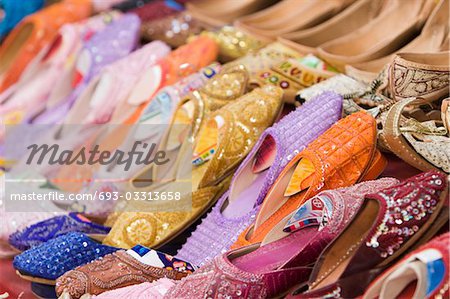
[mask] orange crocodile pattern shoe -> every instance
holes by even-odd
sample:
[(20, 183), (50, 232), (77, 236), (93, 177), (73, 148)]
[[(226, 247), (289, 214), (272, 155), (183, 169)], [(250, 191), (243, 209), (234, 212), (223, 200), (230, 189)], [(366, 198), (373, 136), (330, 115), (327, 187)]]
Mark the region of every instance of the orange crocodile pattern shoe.
[(38, 12), (27, 17), (8, 35), (0, 49), (0, 94), (16, 83), (22, 73), (30, 61), (47, 45), (54, 39), (57, 34), (60, 27), (65, 24), (75, 22), (89, 17), (92, 11), (90, 0), (68, 0), (55, 4), (51, 5)]
[(375, 118), (365, 112), (357, 112), (337, 122), (290, 161), (281, 173), (265, 198), (254, 224), (247, 228), (239, 237), (231, 248), (237, 248), (262, 241), (267, 234), (282, 220), (307, 200), (324, 190), (350, 186), (360, 181), (375, 179), (383, 170), (386, 165), (386, 160), (376, 148), (376, 139), (377, 135)]

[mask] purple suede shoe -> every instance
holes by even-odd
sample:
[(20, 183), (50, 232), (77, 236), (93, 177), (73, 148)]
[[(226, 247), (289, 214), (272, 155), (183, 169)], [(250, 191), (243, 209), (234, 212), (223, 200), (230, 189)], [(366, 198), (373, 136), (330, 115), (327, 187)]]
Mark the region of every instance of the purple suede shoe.
[(278, 175), (289, 160), (305, 148), (310, 143), (340, 119), (342, 107), (342, 97), (334, 92), (324, 92), (286, 116), (273, 126), (267, 129), (262, 135), (253, 149), (239, 167), (234, 176), (229, 189), (219, 200), (213, 209), (192, 234), (187, 241), (179, 251), (177, 257), (187, 260), (197, 265), (201, 266), (218, 255), (228, 250), (242, 231), (252, 223), (266, 194)]

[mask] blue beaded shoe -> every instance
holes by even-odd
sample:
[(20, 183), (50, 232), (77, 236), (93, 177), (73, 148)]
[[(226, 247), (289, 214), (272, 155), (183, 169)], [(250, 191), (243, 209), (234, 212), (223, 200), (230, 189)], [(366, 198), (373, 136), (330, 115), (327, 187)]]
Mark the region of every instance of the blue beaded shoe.
[(25, 1), (9, 0), (0, 0), (0, 9), (3, 10), (4, 18), (0, 22), (0, 40), (2, 40), (22, 19), (28, 15), (33, 13), (42, 8), (44, 4), (44, 0), (29, 0)]
[(58, 237), (22, 253), (14, 258), (13, 265), (17, 271), (16, 271), (19, 276), (26, 280), (39, 283), (51, 285), (55, 285), (55, 279), (62, 275), (68, 271), (111, 253), (119, 250), (119, 248), (103, 245), (90, 238), (85, 234), (76, 232), (72, 232)]
[(34, 224), (20, 231), (18, 231), (10, 235), (9, 242), (13, 247), (21, 251), (24, 251), (48, 241), (49, 240), (68, 233), (71, 232), (80, 232), (88, 234), (91, 237), (97, 240), (101, 241), (111, 229), (108, 227), (94, 223), (78, 213), (70, 213), (67, 215), (57, 216)]

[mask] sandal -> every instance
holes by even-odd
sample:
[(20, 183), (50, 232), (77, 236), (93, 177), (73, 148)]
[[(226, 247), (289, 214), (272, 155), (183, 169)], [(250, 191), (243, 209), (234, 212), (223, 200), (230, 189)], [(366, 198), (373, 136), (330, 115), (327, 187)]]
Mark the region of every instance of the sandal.
[(178, 280), (194, 272), (198, 268), (189, 263), (174, 257), (145, 247), (138, 245), (128, 250), (119, 250), (89, 263), (76, 268), (67, 272), (56, 280), (56, 291), (57, 295), (69, 299), (77, 299), (81, 297), (85, 298), (94, 295), (98, 295), (104, 292), (144, 282), (151, 282), (163, 278)]
[(450, 245), (450, 234), (446, 233), (433, 239), (429, 242), (408, 255), (386, 271), (373, 282), (371, 284), (364, 294), (363, 299), (373, 299), (378, 298), (383, 299), (404, 297), (417, 298), (445, 298), (449, 296), (449, 266), (450, 262), (448, 249)]
[(0, 50), (0, 93), (3, 93), (13, 86), (19, 79), (22, 73), (33, 58), (46, 46), (52, 41), (58, 32), (59, 28), (66, 23), (75, 22), (87, 18), (91, 12), (91, 5), (89, 0), (78, 0), (76, 1), (66, 1), (49, 6), (40, 11), (25, 18), (20, 23), (8, 36), (1, 45)]
[(331, 92), (326, 92), (287, 115), (263, 133), (254, 147), (238, 168), (231, 182), (229, 190), (219, 200), (214, 208), (196, 229), (177, 253), (177, 257), (189, 260), (200, 266), (211, 260), (222, 252), (229, 249), (240, 233), (253, 222), (259, 208), (269, 189), (283, 168), (292, 156), (297, 154), (325, 131), (341, 117), (342, 99), (337, 95)]
[[(265, 86), (249, 93), (213, 112), (199, 130), (194, 153), (202, 153), (202, 149), (211, 147), (209, 142), (218, 142), (212, 145), (214, 151), (208, 150), (209, 159), (200, 159), (194, 156), (193, 160), (192, 179), (186, 183), (193, 194), (181, 194), (188, 197), (176, 202), (177, 208), (170, 201), (165, 207), (165, 211), (179, 210), (175, 212), (161, 212), (161, 207), (157, 205), (133, 203), (129, 208), (133, 211), (146, 211), (156, 208), (155, 212), (126, 212), (121, 214), (113, 226), (110, 233), (105, 239), (105, 244), (114, 244), (126, 248), (139, 244), (151, 247), (158, 247), (168, 242), (192, 224), (212, 206), (218, 198), (228, 187), (231, 175), (253, 146), (264, 129), (271, 125), (281, 110), (281, 90), (272, 86)], [(180, 211), (183, 205), (187, 207), (184, 211)], [(213, 139), (212, 135), (218, 137)], [(172, 188), (167, 190), (177, 190)]]
[(343, 71), (346, 64), (350, 64), (370, 61), (390, 54), (402, 46), (402, 43), (410, 39), (421, 30), (426, 20), (434, 7), (434, 1), (420, 0), (418, 1), (396, 1), (392, 6), (370, 22), (353, 32), (325, 43), (320, 46), (318, 50), (319, 56), (332, 65), (342, 71)]
[(361, 205), (365, 194), (372, 192), (377, 192), (396, 183), (396, 179), (386, 178), (379, 180), (361, 183), (351, 187), (325, 191), (320, 193), (309, 200), (294, 213), (281, 221), (278, 225), (290, 229), (289, 233), (285, 232), (280, 235), (276, 232), (270, 234), (262, 244), (256, 244), (225, 252), (194, 273), (188, 276), (170, 288), (166, 295), (167, 298), (203, 298), (207, 296), (214, 298), (226, 297), (233, 298), (269, 298), (280, 297), (293, 286), (299, 282), (307, 280), (311, 271), (310, 263), (314, 262), (324, 247), (343, 231), (346, 225)]
[(438, 171), (430, 171), (408, 179), (396, 185), (366, 196), (362, 205), (345, 229), (321, 254), (313, 269), (309, 284), (309, 290), (300, 295), (301, 289), (287, 298), (319, 298), (335, 296), (337, 298), (355, 298), (363, 294), (371, 280), (408, 250), (427, 241), (448, 221), (448, 209), (444, 207), (448, 199), (447, 177)]
[(338, 0), (322, 2), (307, 0), (284, 0), (262, 11), (237, 19), (235, 25), (238, 29), (250, 34), (263, 41), (273, 41), (278, 35), (312, 27), (328, 19), (341, 11), (354, 2), (354, 0)]
[(287, 165), (280, 174), (265, 198), (253, 225), (249, 226), (239, 237), (231, 248), (235, 248), (260, 242), (265, 238), (269, 231), (273, 229), (275, 225), (310, 198), (314, 196), (324, 189), (331, 189), (348, 186), (363, 180), (375, 179), (383, 170), (387, 161), (376, 148), (376, 126), (375, 119), (366, 112), (357, 112), (337, 122), (317, 139), (309, 144), (307, 148), (295, 156)]

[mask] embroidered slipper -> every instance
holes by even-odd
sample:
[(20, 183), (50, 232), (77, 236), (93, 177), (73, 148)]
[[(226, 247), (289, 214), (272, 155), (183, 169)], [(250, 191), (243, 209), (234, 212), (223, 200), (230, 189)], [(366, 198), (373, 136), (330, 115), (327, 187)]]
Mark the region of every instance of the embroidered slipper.
[[(386, 164), (386, 160), (376, 148), (376, 123), (374, 118), (366, 112), (357, 112), (339, 121), (293, 158), (282, 171), (266, 196), (253, 225), (249, 226), (239, 237), (231, 248), (235, 248), (261, 242), (273, 227), (277, 223), (310, 198), (324, 189), (332, 189), (351, 185), (362, 180), (370, 180), (376, 178), (382, 171)], [(281, 203), (279, 198), (284, 199)]]
[(234, 101), (247, 92), (248, 82), (248, 72), (241, 66), (223, 68), (220, 73), (206, 83), (202, 88), (194, 91), (180, 101), (172, 114), (172, 118), (168, 127), (162, 138), (159, 149), (164, 151), (170, 162), (164, 165), (150, 165), (141, 169), (137, 175), (131, 179), (131, 189), (144, 191), (148, 189), (150, 182), (150, 187), (155, 183), (171, 181), (175, 180), (177, 176), (178, 166), (184, 157), (185, 149), (190, 147), (194, 141), (180, 137), (189, 129), (194, 140), (201, 126), (210, 113)]
[[(125, 212), (120, 215), (105, 240), (105, 244), (115, 244), (127, 248), (137, 244), (153, 247), (162, 246), (195, 222), (207, 209), (211, 207), (228, 186), (232, 173), (253, 146), (264, 129), (271, 125), (280, 112), (282, 91), (278, 88), (273, 86), (264, 86), (249, 93), (213, 112), (199, 130), (192, 160), (192, 180), (188, 181), (189, 188), (193, 192), (181, 196), (187, 196), (190, 201), (183, 199), (176, 202), (178, 207), (185, 202), (189, 205), (186, 210), (175, 212)], [(146, 211), (155, 207), (150, 204), (134, 202), (130, 203), (131, 211)], [(199, 159), (195, 153), (201, 153), (204, 148), (210, 148), (214, 149), (207, 159)]]
[(72, 232), (78, 232), (85, 233), (94, 238), (100, 240), (109, 232), (110, 228), (99, 224), (94, 223), (82, 215), (77, 213), (70, 213), (67, 215), (57, 216), (34, 224), (24, 229), (11, 234), (9, 238), (9, 243), (15, 248), (21, 251), (24, 251), (37, 246), (59, 236)]
[(20, 24), (9, 34), (0, 47), (0, 93), (7, 91), (18, 81), (23, 71), (33, 58), (46, 46), (52, 41), (58, 32), (59, 28), (66, 23), (75, 22), (87, 18), (91, 12), (91, 5), (89, 0), (78, 0), (74, 1), (66, 1), (49, 6), (34, 14), (28, 16), (20, 22)]
[(287, 298), (320, 298), (332, 296), (346, 298), (355, 298), (362, 295), (372, 279), (388, 267), (406, 251), (426, 242), (448, 222), (448, 208), (444, 207), (448, 201), (447, 176), (434, 170), (411, 178), (378, 192), (366, 195), (362, 204), (343, 232), (323, 251), (313, 269), (309, 284), (309, 290), (302, 294), (300, 289)]
[(303, 106), (283, 117), (278, 123), (264, 131), (253, 149), (240, 165), (231, 182), (229, 190), (219, 200), (213, 209), (196, 229), (177, 253), (177, 258), (188, 259), (196, 264), (201, 266), (226, 250), (236, 241), (239, 234), (254, 221), (257, 212), (270, 187), (288, 161), (324, 132), (341, 117), (342, 98), (331, 92), (326, 92), (307, 103)]
[(78, 267), (71, 271), (67, 272), (56, 280), (56, 289), (57, 295), (66, 298), (75, 299), (88, 297), (92, 295), (98, 295), (104, 292), (144, 282), (152, 282), (162, 278), (178, 280), (194, 272), (198, 268), (187, 262), (169, 255), (138, 245), (126, 251), (122, 250), (114, 252), (92, 262)]
[(395, 184), (397, 180), (389, 178), (361, 183), (351, 187), (325, 191), (307, 201), (293, 214), (281, 221), (278, 225), (291, 230), (283, 234), (275, 233), (259, 244), (225, 252), (203, 267), (174, 285), (166, 294), (167, 298), (200, 298), (208, 296), (216, 298), (229, 296), (233, 298), (271, 298), (280, 297), (293, 286), (299, 283), (307, 281), (311, 270), (310, 264), (314, 263), (320, 253), (325, 247), (329, 243), (342, 232), (362, 203), (365, 194), (378, 191)]
[(14, 258), (13, 265), (17, 271), (17, 274), (22, 278), (29, 281), (50, 285), (55, 285), (55, 280), (66, 272), (75, 268), (78, 266), (83, 265), (107, 254), (117, 251), (119, 248), (112, 247), (100, 244), (82, 233), (72, 232), (48, 241), (38, 246), (25, 251)]
[(330, 67), (320, 59), (313, 55), (308, 55), (297, 59), (290, 59), (267, 70), (263, 70), (259, 72), (250, 81), (250, 86), (260, 86), (264, 84), (272, 84), (278, 86), (284, 90), (283, 98), (284, 102), (294, 104), (294, 103), (299, 104), (300, 103), (295, 101), (295, 95), (300, 90), (318, 83), (331, 77), (337, 74), (337, 71)]
[[(114, 290), (105, 292), (91, 298), (102, 299), (130, 298), (151, 299), (163, 299), (168, 290), (174, 285), (176, 281), (165, 278), (162, 278), (152, 283), (146, 282), (139, 284), (121, 288)], [(64, 299), (63, 297), (59, 299)]]

